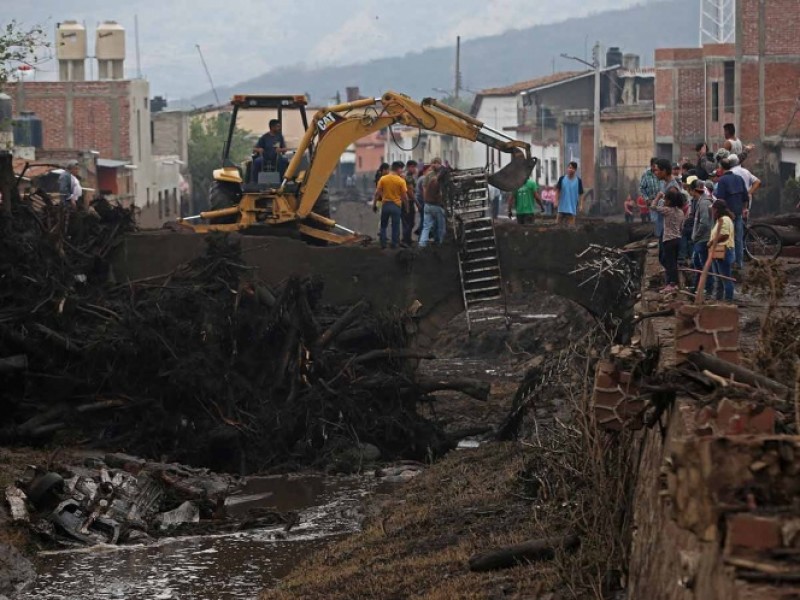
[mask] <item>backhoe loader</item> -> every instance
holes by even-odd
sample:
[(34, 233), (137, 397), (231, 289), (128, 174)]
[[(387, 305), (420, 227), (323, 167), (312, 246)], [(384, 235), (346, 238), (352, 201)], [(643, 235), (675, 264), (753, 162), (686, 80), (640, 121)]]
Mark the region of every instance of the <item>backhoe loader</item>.
[[(222, 168), (215, 170), (210, 195), (212, 210), (181, 220), (181, 224), (201, 233), (213, 231), (238, 231), (250, 233), (272, 227), (295, 227), (303, 236), (333, 244), (357, 243), (365, 238), (339, 225), (325, 214), (325, 186), (346, 148), (360, 138), (397, 124), (433, 131), (482, 143), (513, 155), (510, 164), (488, 178), (491, 184), (504, 191), (513, 191), (519, 188), (530, 175), (537, 161), (530, 154), (530, 145), (510, 138), (469, 115), (431, 98), (417, 102), (400, 93), (386, 92), (382, 97), (362, 99), (321, 109), (307, 122), (305, 96), (237, 95), (232, 98), (233, 110), (228, 137), (224, 147)], [(276, 172), (251, 174), (252, 162), (248, 161), (243, 168), (234, 164), (229, 156), (238, 111), (253, 108), (276, 108), (280, 111), (294, 108), (300, 111), (305, 132), (281, 179)], [(207, 224), (191, 224), (195, 219), (205, 219)]]

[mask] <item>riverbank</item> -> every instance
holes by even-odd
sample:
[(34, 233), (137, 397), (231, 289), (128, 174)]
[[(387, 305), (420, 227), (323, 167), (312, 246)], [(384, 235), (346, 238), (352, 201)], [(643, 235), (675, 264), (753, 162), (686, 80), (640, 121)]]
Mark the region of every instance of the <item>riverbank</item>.
[[(704, 539), (691, 509), (681, 517), (680, 499), (666, 502), (665, 494), (681, 493), (665, 489), (664, 473), (669, 472), (687, 436), (711, 444), (727, 435), (721, 424), (694, 426), (703, 406), (715, 406), (727, 396), (747, 399), (747, 389), (712, 379), (701, 400), (675, 393), (682, 383), (674, 379), (676, 317), (669, 315), (643, 320), (634, 334), (633, 344), (661, 350), (649, 384), (667, 387), (667, 394), (652, 396), (643, 415), (651, 427), (615, 433), (582, 428), (585, 405), (570, 403), (570, 394), (550, 394), (550, 406), (538, 399), (519, 440), (451, 452), (388, 501), (372, 506), (363, 532), (336, 543), (308, 559), (276, 587), (264, 592), (261, 600), (287, 600), (291, 598), (548, 598), (727, 599), (796, 598), (797, 587), (779, 580), (768, 559), (738, 559), (739, 569), (730, 568), (731, 557), (763, 547), (764, 536), (789, 517), (770, 517), (769, 485), (748, 503), (760, 527), (738, 550), (726, 541), (724, 529), (712, 540)], [(782, 258), (775, 266), (776, 280), (750, 262), (737, 292), (739, 347), (743, 365), (792, 385), (777, 363), (797, 344), (798, 332), (786, 339), (783, 324), (789, 324), (800, 299), (800, 261)], [(555, 560), (481, 573), (470, 571), (470, 558), (487, 550), (570, 531), (581, 533), (581, 549), (574, 555), (557, 552)], [(665, 298), (657, 293), (660, 269), (651, 249), (648, 257), (638, 312), (670, 311), (687, 297)], [(491, 410), (481, 415), (489, 427), (496, 425), (516, 401), (509, 379), (494, 377)], [(560, 451), (565, 457), (581, 447), (595, 453), (578, 469), (567, 459), (560, 463), (541, 450), (553, 434), (567, 443)], [(770, 444), (776, 433), (796, 435), (796, 425), (782, 412), (761, 438), (742, 435), (741, 444)], [(526, 355), (515, 375), (547, 379), (553, 373), (539, 368), (555, 350), (548, 345), (545, 358)], [(459, 398), (437, 400), (436, 410), (464, 426), (469, 410)], [(576, 475), (568, 487), (575, 494), (553, 504), (553, 491), (558, 498), (554, 464), (562, 464), (566, 479)], [(575, 383), (595, 378), (593, 368), (585, 373), (572, 370)], [(581, 446), (567, 446), (577, 436), (596, 439)], [(765, 319), (782, 315), (772, 325), (765, 335)], [(473, 343), (462, 339), (463, 352), (473, 352)], [(760, 463), (746, 463), (744, 472), (762, 468)], [(586, 502), (587, 492), (598, 495), (593, 504)], [(611, 480), (616, 480), (616, 497), (608, 488)], [(777, 537), (778, 553), (788, 553)], [(583, 356), (592, 358), (588, 343)], [(584, 393), (591, 396), (595, 381)], [(575, 437), (562, 434), (572, 429)]]

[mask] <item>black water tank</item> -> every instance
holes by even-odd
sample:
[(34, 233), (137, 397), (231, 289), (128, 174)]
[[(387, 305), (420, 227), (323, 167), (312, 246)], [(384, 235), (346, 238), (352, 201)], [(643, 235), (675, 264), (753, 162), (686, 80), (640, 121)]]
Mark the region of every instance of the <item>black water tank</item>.
[(42, 121), (32, 112), (26, 111), (22, 111), (19, 118), (14, 121), (14, 137), (16, 146), (31, 146), (37, 148), (43, 148), (43, 130)]
[(0, 93), (0, 130), (10, 130), (12, 118), (12, 101), (11, 97), (4, 93)]
[(623, 55), (619, 47), (610, 47), (607, 52), (606, 59), (606, 67), (609, 67), (623, 64)]

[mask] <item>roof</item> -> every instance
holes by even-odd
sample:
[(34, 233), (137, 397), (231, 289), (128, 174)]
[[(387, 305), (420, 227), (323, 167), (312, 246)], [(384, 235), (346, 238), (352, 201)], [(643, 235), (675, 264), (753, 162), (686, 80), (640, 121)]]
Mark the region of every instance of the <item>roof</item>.
[(483, 96), (492, 96), (515, 95), (524, 91), (542, 86), (560, 82), (590, 72), (591, 71), (565, 71), (517, 83), (502, 87), (490, 88), (480, 91), (479, 94)]
[(585, 73), (592, 72), (591, 71), (565, 71), (551, 74), (533, 79), (515, 83), (507, 86), (483, 89), (476, 94), (471, 109), (471, 115), (476, 115), (480, 107), (481, 101), (483, 97), (492, 96), (515, 96), (522, 92), (535, 88), (568, 80)]
[(128, 162), (119, 160), (110, 159), (102, 158), (98, 158), (96, 162), (97, 166), (103, 168), (119, 168), (123, 167), (128, 164)]
[(22, 158), (13, 158), (13, 169), (16, 176), (20, 176), (25, 168), (26, 163), (29, 163), (29, 168), (25, 170), (24, 179), (28, 180), (42, 176), (57, 168), (55, 165), (49, 164), (38, 164), (34, 161), (29, 161)]

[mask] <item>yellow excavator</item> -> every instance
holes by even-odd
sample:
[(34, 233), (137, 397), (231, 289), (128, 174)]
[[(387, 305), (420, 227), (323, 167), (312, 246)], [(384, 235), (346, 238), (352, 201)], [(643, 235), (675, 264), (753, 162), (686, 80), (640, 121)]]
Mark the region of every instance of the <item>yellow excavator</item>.
[[(232, 98), (232, 112), (228, 137), (224, 146), (222, 168), (214, 170), (210, 196), (211, 210), (180, 220), (181, 224), (201, 233), (216, 231), (252, 233), (266, 227), (296, 227), (300, 234), (331, 244), (345, 244), (363, 241), (363, 237), (339, 225), (327, 216), (326, 184), (348, 146), (363, 137), (397, 124), (433, 131), (482, 143), (513, 155), (509, 165), (489, 176), (489, 183), (504, 191), (513, 191), (521, 187), (530, 175), (537, 161), (531, 157), (529, 144), (511, 138), (467, 114), (431, 98), (417, 102), (401, 93), (387, 92), (380, 98), (367, 98), (324, 108), (316, 113), (310, 123), (306, 120), (306, 96), (237, 95)], [(229, 156), (238, 110), (277, 108), (279, 121), (283, 110), (299, 109), (305, 132), (281, 179), (276, 172), (250, 174), (254, 161), (247, 161), (242, 168), (232, 162)], [(190, 223), (201, 218), (208, 223)]]

